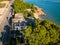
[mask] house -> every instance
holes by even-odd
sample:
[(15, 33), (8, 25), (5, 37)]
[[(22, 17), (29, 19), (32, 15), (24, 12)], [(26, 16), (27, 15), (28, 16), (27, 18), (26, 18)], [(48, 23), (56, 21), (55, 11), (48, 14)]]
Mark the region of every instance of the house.
[(26, 22), (22, 21), (24, 22), (18, 22), (14, 23), (14, 30), (22, 30), (26, 29)]
[(12, 30), (22, 30), (26, 29), (27, 25), (25, 24), (27, 23), (25, 19), (24, 18), (23, 14), (21, 13), (17, 14), (15, 14), (15, 17), (12, 21)]

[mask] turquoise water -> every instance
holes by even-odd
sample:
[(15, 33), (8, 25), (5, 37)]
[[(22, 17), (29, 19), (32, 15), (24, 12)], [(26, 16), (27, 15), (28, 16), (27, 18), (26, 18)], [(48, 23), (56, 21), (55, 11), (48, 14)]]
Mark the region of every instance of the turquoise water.
[(60, 1), (58, 0), (59, 1), (54, 0), (56, 1), (52, 0), (42, 0), (44, 1), (40, 0), (23, 0), (26, 2), (30, 2), (28, 3), (34, 4), (38, 6), (43, 9), (43, 10), (46, 14), (47, 15), (42, 17), (42, 18), (51, 20), (52, 21), (59, 25), (60, 25)]

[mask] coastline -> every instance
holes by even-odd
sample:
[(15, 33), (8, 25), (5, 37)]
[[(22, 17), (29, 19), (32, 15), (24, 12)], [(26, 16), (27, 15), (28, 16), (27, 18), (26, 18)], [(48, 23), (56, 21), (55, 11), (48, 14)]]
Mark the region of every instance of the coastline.
[(46, 15), (42, 10), (43, 9), (39, 7), (35, 5), (34, 5), (37, 9), (36, 11), (35, 9), (34, 16), (37, 20), (38, 18), (42, 20), (44, 20), (44, 19), (39, 17), (43, 16), (47, 16)]
[[(41, 10), (43, 9), (35, 5), (33, 6), (36, 7), (36, 10), (34, 10), (34, 14), (33, 12), (35, 18), (38, 19), (38, 18), (41, 19), (40, 16), (45, 16), (46, 14)], [(27, 9), (28, 13), (29, 12), (33, 11), (31, 9)]]
[(43, 9), (39, 7), (35, 5), (35, 6), (37, 9), (36, 11), (35, 9), (35, 14), (37, 14), (39, 16), (45, 16), (46, 14), (41, 10)]

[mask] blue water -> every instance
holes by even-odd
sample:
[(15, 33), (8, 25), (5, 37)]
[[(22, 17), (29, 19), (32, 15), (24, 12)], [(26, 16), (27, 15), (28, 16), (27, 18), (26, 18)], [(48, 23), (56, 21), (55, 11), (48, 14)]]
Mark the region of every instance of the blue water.
[(51, 20), (52, 21), (59, 25), (60, 25), (60, 0), (54, 0), (56, 1), (52, 0), (23, 0), (26, 2), (30, 2), (28, 3), (34, 4), (38, 6), (43, 9), (43, 10), (46, 14), (47, 15), (42, 17), (42, 18)]

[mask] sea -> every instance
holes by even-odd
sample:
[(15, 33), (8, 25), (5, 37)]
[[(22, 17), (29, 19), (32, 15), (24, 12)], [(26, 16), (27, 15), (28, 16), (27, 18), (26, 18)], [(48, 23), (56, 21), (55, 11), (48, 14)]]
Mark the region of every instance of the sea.
[(44, 13), (47, 15), (45, 16), (39, 17), (41, 18), (49, 20), (56, 23), (56, 24), (60, 25), (60, 0), (24, 0), (24, 2), (29, 2), (27, 3), (33, 4), (43, 9), (41, 10), (45, 12)]

